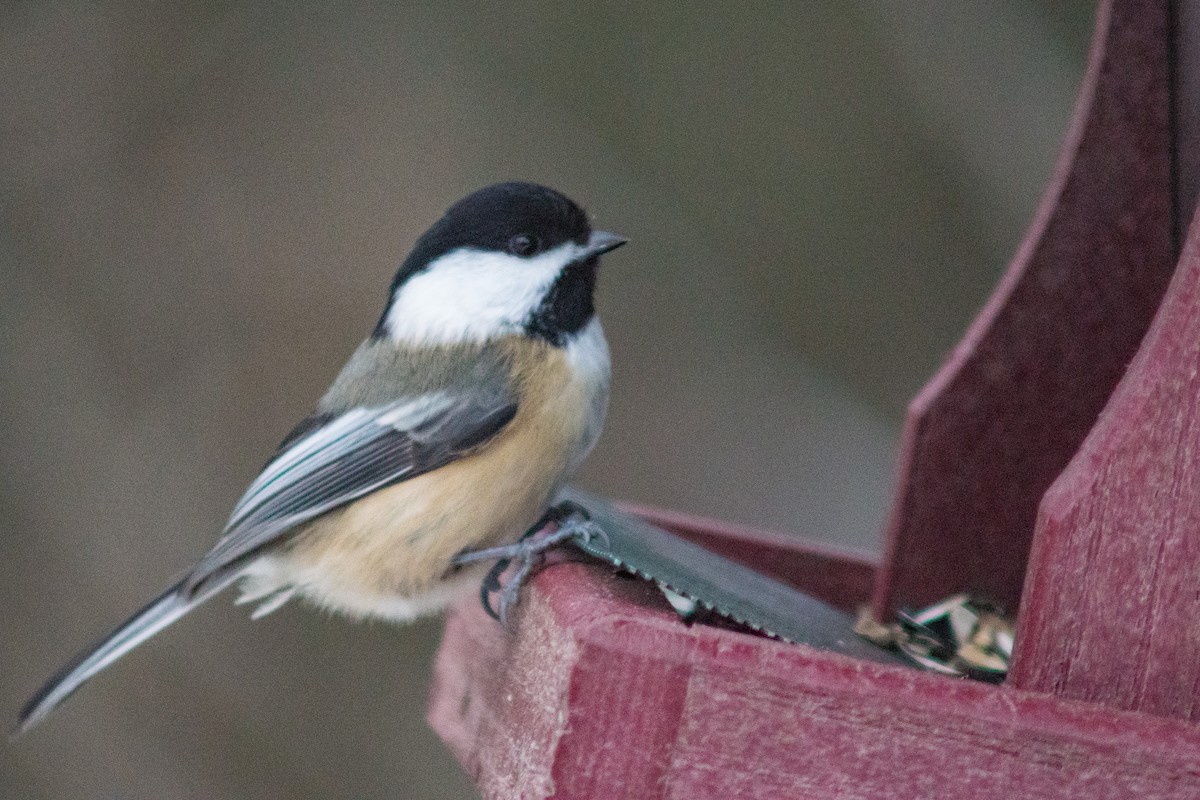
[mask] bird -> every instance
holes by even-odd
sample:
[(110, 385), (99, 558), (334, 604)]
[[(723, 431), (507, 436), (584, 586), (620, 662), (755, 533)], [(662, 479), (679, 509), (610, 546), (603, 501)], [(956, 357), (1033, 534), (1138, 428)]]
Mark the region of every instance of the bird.
[(557, 190), (528, 182), (505, 182), (483, 188), (456, 202), (418, 238), (390, 284), (383, 314), (308, 416), (293, 428), (239, 500), (216, 543), (185, 575), (95, 645), (61, 668), (21, 709), (14, 735), (29, 730), (100, 670), (224, 590), (237, 585), (241, 603), (256, 603), (255, 619), (295, 598), (348, 616), (401, 622), (437, 612), (480, 583), (488, 559), (497, 562), (488, 577), (494, 590), (498, 572), (514, 560), (520, 567), (500, 598), (500, 615), (506, 617), (535, 559), (543, 550), (573, 536), (589, 537), (592, 530), (581, 508), (551, 505), (555, 496), (593, 448), (603, 428), (611, 376), (609, 348), (594, 306), (599, 257), (628, 242), (621, 235), (593, 229), (585, 210)]

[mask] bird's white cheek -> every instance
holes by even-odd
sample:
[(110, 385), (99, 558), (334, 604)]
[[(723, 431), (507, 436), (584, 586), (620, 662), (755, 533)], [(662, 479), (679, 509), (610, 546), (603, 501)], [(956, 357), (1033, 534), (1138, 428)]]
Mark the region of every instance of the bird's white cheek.
[(479, 341), (516, 331), (540, 303), (561, 270), (574, 257), (577, 246), (570, 243), (533, 258), (525, 259), (503, 253), (463, 249), (453, 251), (437, 259), (399, 287), (387, 314), (386, 329), (392, 339), (408, 343), (445, 343)]

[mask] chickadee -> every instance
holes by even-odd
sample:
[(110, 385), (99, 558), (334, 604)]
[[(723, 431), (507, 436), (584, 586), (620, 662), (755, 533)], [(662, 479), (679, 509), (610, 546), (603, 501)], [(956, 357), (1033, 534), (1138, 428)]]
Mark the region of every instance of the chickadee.
[(504, 183), (481, 189), (455, 204), (419, 238), (391, 284), (388, 303), (371, 336), (356, 350), (310, 416), (295, 428), (237, 504), (218, 542), (185, 577), (50, 679), (20, 712), (18, 732), (29, 729), (97, 672), (230, 585), (239, 582), (242, 602), (258, 602), (257, 618), (296, 596), (347, 615), (402, 621), (439, 610), (480, 579), (484, 559), (530, 555), (535, 548), (517, 539), (551, 514), (547, 505), (598, 440), (606, 410), (610, 377), (609, 351), (593, 303), (599, 256), (627, 242), (622, 236), (592, 229), (584, 210), (559, 192), (530, 183)]

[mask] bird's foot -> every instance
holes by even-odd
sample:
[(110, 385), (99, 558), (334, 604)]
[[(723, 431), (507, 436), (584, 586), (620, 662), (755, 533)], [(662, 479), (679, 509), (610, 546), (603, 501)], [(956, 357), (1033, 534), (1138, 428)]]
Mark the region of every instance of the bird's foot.
[[(487, 613), (508, 629), (512, 609), (518, 604), (520, 591), (547, 551), (573, 539), (589, 542), (595, 537), (607, 543), (608, 538), (602, 529), (592, 522), (583, 508), (573, 503), (564, 503), (553, 507), (517, 542), (513, 544), (460, 553), (453, 563), (458, 566), (496, 559), (496, 563), (484, 578), (480, 590), (481, 601)], [(514, 562), (517, 568), (506, 583), (501, 584), (500, 578)], [(556, 526), (554, 531), (547, 534), (542, 531), (552, 523)], [(492, 606), (492, 595), (497, 595), (497, 606)]]

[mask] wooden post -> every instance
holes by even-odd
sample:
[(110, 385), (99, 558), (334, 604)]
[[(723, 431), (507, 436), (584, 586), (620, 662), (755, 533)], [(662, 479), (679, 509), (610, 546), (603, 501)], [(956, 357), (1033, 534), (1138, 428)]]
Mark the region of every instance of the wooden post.
[(1078, 449), (1134, 353), (1158, 305), (1173, 269), (1168, 3), (1164, 0), (1120, 0), (1101, 3), (1088, 69), (1060, 160), (1030, 230), (999, 286), (948, 361), (910, 404), (902, 439), (898, 487), (889, 526), (883, 572), (873, 601), (881, 619), (900, 606), (918, 607), (962, 590), (982, 593), (1014, 611), (1020, 599), (1039, 499)]
[(1178, 270), (1163, 305), (1139, 353), (1085, 443), (1042, 501), (1021, 618), (1011, 682), (1018, 686), (1122, 708), (1194, 720), (1200, 719), (1200, 226), (1194, 223)]

